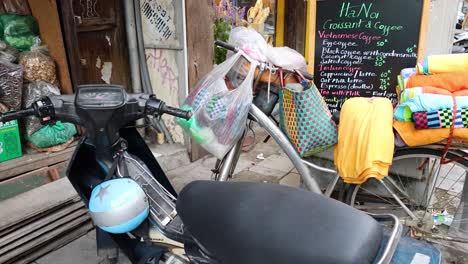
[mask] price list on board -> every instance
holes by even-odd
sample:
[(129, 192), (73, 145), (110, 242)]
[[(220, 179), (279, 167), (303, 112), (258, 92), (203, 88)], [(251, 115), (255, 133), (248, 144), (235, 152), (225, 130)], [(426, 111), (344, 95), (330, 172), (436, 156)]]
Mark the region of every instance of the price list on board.
[(359, 1), (318, 0), (316, 21), (314, 81), (332, 112), (339, 111), (344, 101), (352, 97), (386, 97), (395, 102), (397, 97), (395, 90), (397, 83), (397, 77), (402, 68), (415, 67), (417, 60), (417, 54), (422, 12), (423, 0)]

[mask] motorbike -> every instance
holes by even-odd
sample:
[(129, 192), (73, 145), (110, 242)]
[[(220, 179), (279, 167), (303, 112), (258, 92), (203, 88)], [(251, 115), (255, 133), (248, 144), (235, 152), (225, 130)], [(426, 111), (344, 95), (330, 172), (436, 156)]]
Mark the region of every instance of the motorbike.
[(130, 177), (141, 185), (147, 196), (150, 207), (149, 218), (133, 231), (122, 234), (108, 233), (97, 227), (98, 249), (111, 250), (117, 247), (125, 253), (132, 263), (193, 263), (197, 264), (212, 263), (260, 264), (265, 263), (338, 263), (342, 264), (387, 263), (440, 263), (440, 252), (428, 244), (402, 236), (402, 226), (397, 217), (390, 215), (370, 215), (325, 196), (299, 189), (264, 183), (198, 181), (188, 184), (180, 193), (176, 193), (168, 178), (133, 124), (139, 119), (150, 117), (159, 117), (164, 114), (186, 119), (191, 119), (191, 112), (169, 106), (151, 94), (128, 94), (123, 87), (112, 85), (86, 85), (77, 87), (77, 94), (45, 97), (36, 102), (29, 108), (0, 115), (0, 123), (32, 115), (38, 117), (43, 124), (50, 124), (58, 120), (72, 123), (84, 127), (85, 133), (76, 148), (66, 173), (72, 185), (83, 201), (88, 206), (94, 188), (110, 179)]
[(452, 53), (464, 53), (468, 52), (468, 32), (467, 32), (463, 30), (457, 30), (457, 31), (454, 35), (453, 45), (452, 49)]

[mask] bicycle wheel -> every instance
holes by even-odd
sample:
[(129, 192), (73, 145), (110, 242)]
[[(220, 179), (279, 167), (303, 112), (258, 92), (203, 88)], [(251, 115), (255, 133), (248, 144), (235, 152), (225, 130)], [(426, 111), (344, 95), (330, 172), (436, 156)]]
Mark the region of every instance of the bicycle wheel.
[[(415, 235), (429, 239), (439, 239), (465, 243), (468, 243), (468, 180), (465, 181), (468, 168), (468, 160), (464, 159), (443, 165), (441, 161), (442, 151), (433, 149), (419, 148), (410, 148), (397, 151), (388, 175), (383, 181), (372, 180), (360, 185), (354, 185), (350, 184), (346, 187), (345, 198), (346, 203), (358, 209), (374, 213), (391, 213), (397, 215), (405, 226)], [(456, 154), (448, 153), (447, 159), (459, 158)]]

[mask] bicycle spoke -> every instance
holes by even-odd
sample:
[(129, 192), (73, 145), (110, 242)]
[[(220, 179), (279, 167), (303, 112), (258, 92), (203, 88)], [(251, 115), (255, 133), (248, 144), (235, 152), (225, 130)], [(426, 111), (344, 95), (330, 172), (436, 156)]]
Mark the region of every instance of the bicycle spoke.
[(442, 180), (440, 182), (437, 187), (439, 188), (442, 184), (444, 182), (445, 182), (449, 174), (453, 169), (455, 166), (454, 164), (453, 164), (450, 170), (446, 173), (445, 177), (442, 177)]
[[(437, 180), (437, 176), (435, 176), (431, 172), (430, 177), (428, 180), (427, 188), (429, 188), (429, 182), (432, 187), (431, 188), (430, 194), (427, 196), (425, 196), (423, 197), (427, 197), (425, 202), (424, 207), (429, 207), (429, 205), (432, 199), (435, 189), (435, 184), (432, 184), (433, 182), (435, 183)], [(441, 167), (441, 163), (439, 160), (439, 165), (437, 168), (437, 175), (439, 174)], [(428, 210), (425, 210), (423, 215), (422, 219), (426, 219), (425, 218), (427, 214)], [(431, 170), (432, 172), (434, 169), (434, 167), (437, 162), (434, 162), (434, 165)], [(425, 192), (426, 194), (426, 191)]]
[(369, 193), (372, 195), (373, 195), (382, 200), (389, 203), (394, 206), (399, 207), (397, 204), (393, 203), (389, 200), (382, 197), (377, 194), (375, 194), (375, 193), (368, 190), (369, 189), (364, 188), (361, 186), (360, 188)]

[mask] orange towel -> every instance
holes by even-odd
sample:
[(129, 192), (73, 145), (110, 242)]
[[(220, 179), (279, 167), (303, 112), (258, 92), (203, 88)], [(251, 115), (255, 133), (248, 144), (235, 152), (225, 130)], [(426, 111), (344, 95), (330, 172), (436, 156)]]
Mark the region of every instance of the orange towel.
[(456, 92), (456, 91), (468, 89), (468, 72), (459, 72), (457, 73), (445, 73), (433, 75), (415, 75), (409, 78), (406, 87), (420, 87), (431, 86), (441, 88), (447, 90), (451, 92)]
[[(416, 129), (413, 122), (403, 122), (394, 120), (393, 125), (394, 128), (405, 142), (409, 146), (420, 146), (438, 143), (448, 138), (450, 131), (448, 128), (444, 129)], [(454, 138), (458, 139), (464, 142), (468, 142), (468, 128), (460, 128), (454, 130)]]

